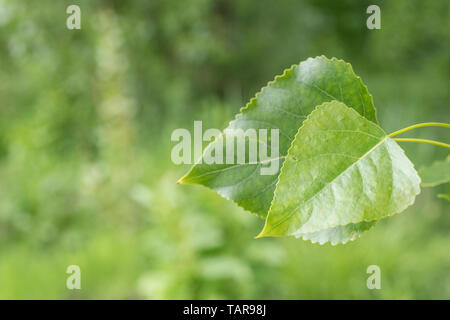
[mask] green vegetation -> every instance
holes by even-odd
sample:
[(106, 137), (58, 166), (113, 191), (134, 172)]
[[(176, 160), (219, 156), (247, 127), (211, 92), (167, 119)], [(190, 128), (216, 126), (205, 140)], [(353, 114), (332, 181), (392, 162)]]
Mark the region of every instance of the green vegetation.
[(422, 179), (422, 186), (427, 187), (433, 187), (442, 184), (450, 182), (450, 154), (445, 160), (439, 161), (435, 161), (432, 165), (425, 167), (421, 168), (419, 172)]
[[(0, 129), (0, 298), (139, 298), (162, 299), (259, 298), (278, 299), (345, 298), (402, 299), (407, 298), (450, 299), (450, 225), (449, 202), (435, 196), (450, 194), (449, 184), (423, 189), (413, 207), (388, 219), (382, 220), (361, 238), (344, 246), (316, 245), (293, 238), (252, 238), (263, 228), (263, 221), (201, 186), (179, 186), (175, 182), (190, 166), (177, 166), (170, 162), (170, 133), (177, 128), (192, 128), (193, 120), (203, 119), (205, 128), (226, 128), (229, 120), (274, 74), (313, 55), (336, 56), (350, 62), (372, 92), (380, 126), (388, 133), (422, 121), (450, 122), (449, 103), (450, 35), (448, 1), (386, 1), (381, 3), (382, 30), (368, 30), (365, 25), (367, 1), (283, 0), (278, 1), (198, 0), (77, 1), (82, 10), (82, 30), (67, 30), (65, 9), (73, 1), (0, 1)], [(403, 143), (406, 154), (418, 169), (447, 158), (447, 149), (419, 143)], [(81, 266), (82, 290), (67, 290), (65, 269), (72, 264)], [(381, 266), (381, 290), (366, 289), (366, 267), (373, 264)], [(446, 129), (429, 127), (415, 130), (415, 137), (449, 142)]]
[[(297, 132), (313, 109), (324, 102), (339, 99), (351, 106), (370, 120), (376, 122), (376, 113), (371, 96), (359, 77), (353, 72), (351, 65), (341, 60), (322, 57), (311, 58), (286, 70), (283, 75), (278, 76), (258, 93), (241, 111), (235, 120), (231, 121), (227, 128), (233, 130), (223, 133), (223, 140), (233, 139), (232, 135), (236, 129), (246, 130), (252, 128), (269, 130), (275, 128), (279, 130), (279, 150), (279, 170)], [(266, 161), (258, 157), (257, 162), (253, 164), (246, 164), (237, 166), (233, 164), (197, 164), (181, 179), (179, 183), (198, 183), (216, 190), (223, 196), (234, 201), (245, 209), (255, 213), (264, 218), (266, 217), (274, 195), (276, 184), (280, 170), (270, 175), (253, 174), (262, 166), (261, 162)], [(215, 140), (212, 145), (219, 143)]]
[(264, 229), (259, 236), (272, 235), (276, 236), (291, 235), (324, 243), (330, 240), (333, 244), (350, 241), (381, 219), (400, 212), (413, 203), (420, 190), (420, 179), (412, 164), (401, 149), (379, 126), (365, 118), (341, 102), (333, 101), (319, 106), (310, 114), (297, 134), (293, 142), (280, 175), (275, 194)]
[[(258, 215), (266, 220), (263, 231), (256, 237), (273, 236), (294, 236), (323, 244), (329, 241), (333, 244), (344, 243), (354, 239), (373, 226), (381, 219), (403, 211), (415, 201), (415, 197), (420, 193), (420, 179), (413, 165), (395, 141), (418, 142), (450, 148), (446, 143), (425, 139), (392, 137), (413, 129), (432, 126), (450, 128), (450, 124), (433, 122), (416, 124), (387, 135), (377, 124), (376, 113), (372, 98), (359, 77), (354, 74), (351, 65), (335, 58), (331, 59), (322, 56), (309, 59), (284, 71), (283, 75), (276, 77), (249, 102), (223, 132), (219, 132), (187, 174), (177, 182), (183, 184), (190, 183), (204, 185), (215, 190), (225, 198), (232, 200), (245, 209)], [(435, 185), (447, 182), (448, 162), (441, 162), (423, 170), (426, 185)], [(256, 130), (280, 130), (277, 135), (269, 140), (256, 135)], [(228, 146), (240, 139), (240, 152), (248, 155), (246, 159)], [(282, 167), (277, 166), (268, 174), (262, 174), (262, 168), (282, 161)], [(272, 150), (270, 157), (265, 156), (261, 149)], [(280, 144), (278, 135), (283, 138)]]

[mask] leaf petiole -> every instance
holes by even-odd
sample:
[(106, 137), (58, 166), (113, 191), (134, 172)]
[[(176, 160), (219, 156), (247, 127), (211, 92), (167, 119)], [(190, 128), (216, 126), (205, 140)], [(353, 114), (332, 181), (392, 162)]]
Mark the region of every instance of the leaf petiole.
[(402, 133), (416, 128), (425, 127), (443, 127), (450, 128), (450, 124), (437, 122), (428, 122), (426, 123), (421, 123), (413, 125), (407, 127), (394, 132), (388, 135), (388, 137), (392, 137)]
[[(421, 123), (413, 125), (410, 126), (399, 130), (392, 133), (387, 136), (391, 138), (397, 135), (416, 128), (425, 127), (443, 127), (450, 128), (450, 124), (437, 122), (428, 122), (426, 123)], [(406, 142), (414, 142), (425, 143), (443, 147), (448, 148), (450, 149), (450, 145), (446, 143), (441, 142), (427, 139), (411, 138), (393, 138), (393, 140), (401, 142), (401, 141)]]
[(406, 142), (414, 142), (425, 143), (443, 147), (448, 148), (450, 149), (450, 144), (448, 144), (441, 142), (427, 139), (409, 138), (394, 138), (393, 140), (401, 142), (401, 141)]

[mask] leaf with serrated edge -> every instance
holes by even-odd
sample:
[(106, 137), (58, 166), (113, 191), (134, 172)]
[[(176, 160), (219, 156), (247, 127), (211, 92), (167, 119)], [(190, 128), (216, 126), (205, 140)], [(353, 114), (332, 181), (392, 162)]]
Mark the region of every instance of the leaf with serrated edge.
[(433, 187), (442, 184), (450, 182), (450, 155), (444, 160), (435, 162), (431, 165), (427, 167), (422, 168), (419, 170), (419, 174), (422, 180), (422, 186), (427, 187)]
[(313, 243), (323, 244), (330, 241), (332, 245), (343, 244), (349, 241), (352, 241), (359, 237), (364, 232), (368, 230), (374, 226), (377, 221), (370, 221), (368, 222), (363, 222), (356, 224), (351, 223), (344, 226), (339, 226), (316, 232), (308, 233), (297, 236), (302, 238), (304, 240), (309, 240)]
[[(284, 71), (283, 75), (278, 76), (258, 93), (241, 111), (222, 134), (225, 141), (229, 137), (227, 132), (234, 132), (238, 129), (267, 129), (270, 136), (270, 129), (279, 129), (279, 169), (282, 165), (293, 138), (309, 113), (318, 105), (326, 101), (337, 100), (344, 102), (372, 122), (377, 122), (375, 109), (372, 98), (363, 82), (354, 72), (350, 64), (335, 58), (331, 59), (322, 56), (314, 58), (310, 58)], [(243, 164), (201, 164), (197, 162), (185, 176), (179, 180), (179, 183), (201, 184), (215, 190), (224, 197), (232, 200), (245, 209), (263, 218), (267, 215), (273, 196), (279, 173), (279, 170), (273, 175), (260, 175), (261, 162), (258, 155), (258, 162)], [(217, 141), (213, 141), (207, 148), (213, 148)], [(271, 150), (269, 140), (267, 150)]]
[[(258, 237), (267, 236), (290, 236), (315, 238), (309, 234), (323, 232), (339, 226), (346, 226), (367, 222), (371, 223), (400, 212), (413, 203), (420, 190), (420, 179), (413, 165), (395, 141), (389, 138), (378, 125), (368, 120), (341, 102), (333, 101), (318, 106), (309, 116), (297, 133), (281, 171), (272, 204), (263, 230)], [(341, 242), (338, 237), (333, 243)]]

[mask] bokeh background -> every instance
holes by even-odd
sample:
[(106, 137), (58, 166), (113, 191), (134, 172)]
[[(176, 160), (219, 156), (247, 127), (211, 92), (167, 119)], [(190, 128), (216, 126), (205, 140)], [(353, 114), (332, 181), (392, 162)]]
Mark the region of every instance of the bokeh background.
[[(450, 299), (450, 220), (449, 203), (435, 197), (449, 186), (423, 190), (413, 207), (380, 223), (357, 241), (334, 247), (288, 238), (252, 239), (263, 226), (263, 221), (202, 186), (175, 184), (190, 166), (172, 164), (170, 133), (177, 128), (193, 128), (193, 120), (203, 120), (203, 127), (224, 128), (237, 112), (262, 86), (290, 65), (319, 54), (350, 61), (373, 95), (381, 125), (389, 132), (422, 121), (450, 121), (449, 105), (450, 63), (449, 0), (354, 1), (296, 0), (146, 0), (124, 1), (66, 0), (0, 1), (0, 298), (38, 299), (105, 298), (156, 299)], [(420, 167), (445, 158), (449, 151), (429, 145), (402, 143), (409, 157)], [(73, 264), (81, 266), (82, 290), (66, 290), (66, 267)], [(74, 3), (81, 6), (82, 30), (66, 29), (66, 7)], [(372, 3), (381, 6), (381, 30), (366, 29), (366, 7)], [(381, 266), (381, 290), (366, 289), (366, 268), (373, 264)], [(425, 128), (410, 132), (409, 136), (449, 141), (444, 128)]]

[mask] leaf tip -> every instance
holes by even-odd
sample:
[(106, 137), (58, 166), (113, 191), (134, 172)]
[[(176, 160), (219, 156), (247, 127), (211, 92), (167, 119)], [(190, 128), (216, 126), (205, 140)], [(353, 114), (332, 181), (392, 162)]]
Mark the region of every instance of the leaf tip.
[(270, 231), (267, 224), (267, 219), (266, 222), (262, 230), (254, 239), (258, 239), (264, 237), (270, 236), (274, 236)]
[(185, 176), (182, 177), (175, 183), (180, 184), (187, 184), (185, 180), (184, 181), (185, 177)]
[(192, 171), (190, 171), (188, 172), (180, 178), (178, 179), (177, 184), (192, 184), (192, 182), (190, 180), (190, 172)]
[(264, 237), (265, 235), (264, 236), (264, 231), (265, 230), (261, 231), (258, 235), (254, 237), (254, 239), (258, 239)]

